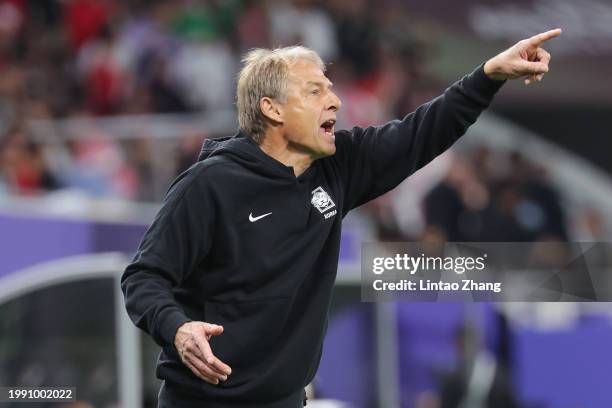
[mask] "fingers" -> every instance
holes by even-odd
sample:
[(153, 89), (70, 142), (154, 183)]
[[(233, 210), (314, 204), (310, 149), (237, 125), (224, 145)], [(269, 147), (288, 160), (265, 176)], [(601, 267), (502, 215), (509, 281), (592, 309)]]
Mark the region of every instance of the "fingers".
[(227, 375), (231, 374), (231, 368), (216, 357), (213, 354), (208, 341), (197, 341), (196, 344), (199, 350), (199, 355), (203, 357), (203, 361), (205, 361), (207, 365), (216, 371), (221, 374)]
[(193, 373), (208, 382), (215, 384), (217, 384), (221, 381), (227, 381), (227, 375), (218, 372), (203, 362), (198, 356), (191, 353), (186, 353), (185, 356), (186, 365), (191, 366), (190, 368), (192, 371), (197, 370)]
[[(539, 61), (543, 63), (548, 67), (551, 59), (551, 54), (549, 53), (545, 50), (541, 48), (538, 48), (536, 55), (536, 57)], [(539, 74), (534, 78), (540, 83), (544, 76), (544, 74)]]
[(215, 358), (213, 353), (208, 342), (210, 335), (205, 331), (198, 333), (198, 335), (194, 336), (194, 340), (199, 352), (198, 354), (202, 356), (204, 360), (208, 364), (212, 364)]
[(557, 37), (561, 35), (562, 31), (560, 28), (556, 28), (558, 29), (551, 30), (535, 35), (528, 39), (528, 42), (533, 46), (538, 47), (544, 42)]
[(217, 325), (215, 324), (205, 323), (203, 324), (205, 330), (208, 335), (219, 335), (223, 333), (223, 326)]
[[(185, 345), (180, 352), (180, 356), (183, 362), (200, 378), (206, 381), (214, 384), (218, 384), (219, 380), (223, 381), (227, 380), (227, 376), (232, 373), (230, 367), (223, 363), (217, 358), (213, 356), (212, 363), (208, 363), (208, 361), (203, 354), (200, 346), (197, 341), (187, 341)], [(208, 341), (204, 343), (208, 346)], [(210, 354), (212, 354), (209, 347)]]
[(545, 73), (549, 71), (549, 65), (551, 58), (551, 54), (541, 48), (537, 48), (535, 56), (535, 62), (528, 62), (524, 67), (529, 78), (525, 79), (524, 84), (528, 85), (534, 82), (541, 82), (543, 78)]
[(523, 75), (536, 75), (548, 73), (549, 69), (548, 65), (541, 62), (522, 61), (520, 65), (520, 69)]
[(208, 341), (212, 335), (218, 335), (223, 332), (223, 328), (224, 327), (212, 324), (206, 323), (203, 325), (203, 329), (194, 339), (196, 344), (203, 359), (207, 364), (220, 373), (227, 375), (231, 374), (231, 368), (220, 360), (215, 357)]
[(185, 357), (182, 361), (192, 372), (195, 375), (199, 378), (205, 381), (214, 385), (217, 385), (219, 382), (219, 378), (215, 376), (210, 376), (203, 373), (196, 365), (191, 362), (192, 360)]
[[(510, 79), (525, 78), (524, 82), (527, 86), (533, 82), (538, 82), (542, 80), (544, 75), (549, 72), (550, 54), (539, 46), (544, 42), (560, 35), (562, 29), (556, 29), (535, 35), (529, 39), (521, 40), (512, 47), (494, 57), (498, 71), (494, 76), (503, 79)], [(488, 64), (489, 68), (493, 64)]]
[(551, 54), (549, 53), (545, 50), (541, 48), (538, 48), (536, 52), (536, 60), (545, 64), (548, 66), (551, 59)]
[(213, 335), (219, 335), (223, 333), (223, 327), (218, 325), (202, 322), (191, 322), (185, 324), (190, 326), (188, 327), (179, 328), (179, 333), (175, 343), (181, 359), (190, 370), (198, 377), (212, 384), (217, 384), (221, 381), (227, 380), (227, 376), (231, 374), (231, 368), (216, 357), (214, 355), (208, 341)]

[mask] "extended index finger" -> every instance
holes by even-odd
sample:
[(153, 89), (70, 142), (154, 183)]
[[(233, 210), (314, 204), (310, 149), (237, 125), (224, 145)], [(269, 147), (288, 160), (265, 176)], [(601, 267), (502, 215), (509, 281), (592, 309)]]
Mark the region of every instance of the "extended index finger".
[(562, 34), (562, 29), (558, 28), (557, 29), (551, 30), (535, 35), (529, 39), (529, 42), (534, 45), (537, 46), (541, 45), (544, 42), (557, 37)]

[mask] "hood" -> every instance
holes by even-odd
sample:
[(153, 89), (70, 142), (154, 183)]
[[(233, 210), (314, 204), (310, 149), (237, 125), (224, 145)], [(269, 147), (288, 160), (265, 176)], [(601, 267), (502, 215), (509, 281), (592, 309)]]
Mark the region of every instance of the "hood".
[(280, 178), (289, 178), (295, 181), (295, 176), (292, 167), (287, 166), (264, 153), (251, 137), (242, 132), (239, 132), (233, 136), (204, 140), (202, 148), (198, 157), (198, 161), (202, 161), (208, 158), (221, 155), (234, 162), (252, 171), (269, 177)]

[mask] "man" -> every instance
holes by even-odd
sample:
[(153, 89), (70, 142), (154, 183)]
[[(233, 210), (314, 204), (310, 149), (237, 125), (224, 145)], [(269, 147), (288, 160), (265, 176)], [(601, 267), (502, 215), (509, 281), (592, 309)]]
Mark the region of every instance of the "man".
[(236, 88), (240, 131), (232, 137), (205, 141), (199, 160), (172, 184), (163, 205), (122, 278), (122, 288), (130, 318), (162, 347), (156, 375), (164, 380), (159, 399), (159, 407), (229, 407), (292, 408), (305, 405), (304, 388), (314, 377), (320, 358), (329, 305), (338, 262), (341, 220), (350, 210), (390, 190), (455, 142), (488, 106), (505, 79), (527, 77), (526, 84), (543, 79), (551, 56), (540, 47), (545, 41), (558, 36), (561, 30), (553, 30), (520, 42), (490, 60), (446, 90), (442, 95), (403, 118), (381, 126), (335, 131), (336, 114), (342, 105), (324, 72), (326, 67), (315, 52), (302, 47), (249, 51)]

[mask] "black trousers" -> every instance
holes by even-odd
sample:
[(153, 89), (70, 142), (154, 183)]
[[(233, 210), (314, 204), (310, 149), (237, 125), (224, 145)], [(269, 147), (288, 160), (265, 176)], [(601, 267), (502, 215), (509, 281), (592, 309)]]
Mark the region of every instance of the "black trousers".
[[(174, 387), (170, 386), (164, 381), (160, 389), (158, 396), (158, 403), (157, 408), (252, 408), (260, 407), (262, 404), (249, 404), (248, 407), (242, 403), (236, 404), (229, 403), (229, 404), (215, 402), (213, 403), (203, 402), (195, 400), (187, 395), (181, 395), (180, 391)], [(275, 404), (269, 404), (270, 408), (302, 408), (307, 405), (307, 397), (304, 389), (301, 393), (290, 398), (290, 402), (286, 401)]]

